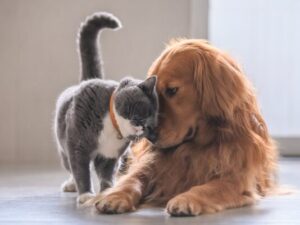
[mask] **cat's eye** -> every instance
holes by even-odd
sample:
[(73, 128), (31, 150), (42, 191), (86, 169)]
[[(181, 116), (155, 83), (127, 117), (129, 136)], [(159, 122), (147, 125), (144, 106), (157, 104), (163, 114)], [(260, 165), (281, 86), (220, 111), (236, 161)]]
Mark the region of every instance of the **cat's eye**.
[(178, 87), (172, 87), (170, 88), (166, 88), (165, 93), (168, 97), (172, 97), (177, 93), (178, 89)]

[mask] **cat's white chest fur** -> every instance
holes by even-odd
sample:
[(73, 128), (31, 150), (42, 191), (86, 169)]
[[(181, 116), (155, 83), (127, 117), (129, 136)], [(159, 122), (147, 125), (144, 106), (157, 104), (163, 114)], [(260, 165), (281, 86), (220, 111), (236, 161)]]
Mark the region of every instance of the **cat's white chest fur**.
[(121, 148), (122, 147), (126, 144), (126, 140), (124, 139), (118, 139), (117, 136), (118, 134), (111, 121), (111, 119), (109, 113), (105, 116), (105, 117), (103, 121), (103, 129), (98, 139), (99, 142), (97, 152), (107, 158), (115, 158), (119, 157), (119, 152)]

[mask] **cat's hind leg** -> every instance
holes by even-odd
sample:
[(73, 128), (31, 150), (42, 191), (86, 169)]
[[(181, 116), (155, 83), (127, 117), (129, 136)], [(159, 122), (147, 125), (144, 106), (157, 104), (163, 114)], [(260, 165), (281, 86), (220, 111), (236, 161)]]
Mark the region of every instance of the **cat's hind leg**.
[(76, 188), (75, 180), (74, 179), (72, 173), (70, 169), (70, 166), (69, 161), (66, 155), (63, 151), (60, 151), (60, 155), (61, 157), (62, 163), (65, 169), (70, 173), (70, 177), (61, 185), (61, 188), (63, 192), (75, 192), (77, 191)]
[(90, 199), (94, 196), (92, 192), (91, 185), (90, 170), (89, 166), (90, 162), (90, 158), (89, 156), (84, 149), (72, 149), (72, 151), (69, 151), (70, 163), (72, 173), (76, 184), (76, 188), (78, 192), (79, 196), (77, 198), (77, 202), (81, 204), (85, 203), (86, 201)]
[(101, 192), (108, 188), (112, 186), (113, 178), (113, 177), (115, 170), (117, 159), (113, 158), (106, 158), (102, 156), (100, 154), (96, 156), (94, 160), (94, 164), (95, 170), (99, 180), (100, 184), (100, 192)]

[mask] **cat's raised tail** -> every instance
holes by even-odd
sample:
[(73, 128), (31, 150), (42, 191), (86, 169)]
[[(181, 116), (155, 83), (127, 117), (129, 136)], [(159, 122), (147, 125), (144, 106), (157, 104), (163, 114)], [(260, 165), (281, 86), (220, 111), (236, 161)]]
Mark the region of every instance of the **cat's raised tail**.
[(113, 29), (117, 29), (122, 27), (121, 23), (118, 18), (113, 15), (109, 13), (103, 12), (99, 12), (91, 15), (81, 24), (80, 29), (78, 35), (78, 41), (79, 51), (81, 66), (81, 81), (94, 78), (103, 78), (104, 76), (102, 67), (102, 63), (100, 49), (100, 44), (98, 44), (98, 35), (102, 29), (107, 28)]

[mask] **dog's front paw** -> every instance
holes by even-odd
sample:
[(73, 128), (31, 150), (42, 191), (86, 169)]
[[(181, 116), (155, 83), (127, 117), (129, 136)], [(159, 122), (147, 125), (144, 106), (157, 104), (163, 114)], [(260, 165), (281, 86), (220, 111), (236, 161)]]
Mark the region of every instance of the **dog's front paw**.
[(195, 216), (199, 215), (203, 213), (213, 213), (218, 211), (221, 210), (220, 206), (212, 204), (210, 205), (201, 201), (200, 201), (191, 195), (190, 195), (183, 193), (173, 198), (167, 203), (166, 210), (171, 216)]
[(133, 204), (129, 199), (127, 196), (127, 194), (122, 192), (115, 192), (117, 193), (112, 193), (102, 197), (97, 201), (96, 200), (95, 206), (98, 212), (106, 214), (118, 214), (133, 211), (135, 210), (135, 208)]
[(95, 197), (96, 196), (92, 193), (88, 192), (81, 194), (77, 197), (77, 203), (79, 204), (83, 204), (87, 202), (89, 200)]

